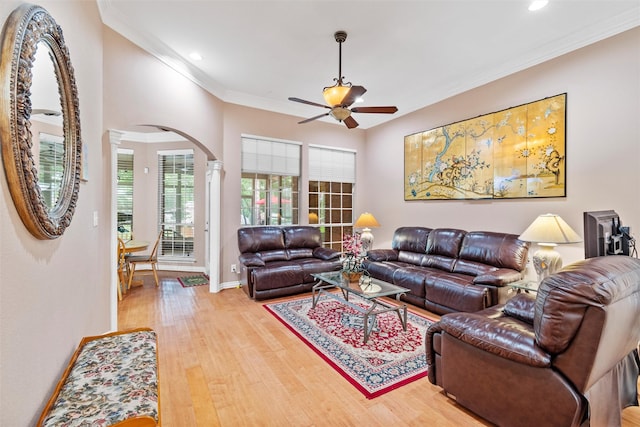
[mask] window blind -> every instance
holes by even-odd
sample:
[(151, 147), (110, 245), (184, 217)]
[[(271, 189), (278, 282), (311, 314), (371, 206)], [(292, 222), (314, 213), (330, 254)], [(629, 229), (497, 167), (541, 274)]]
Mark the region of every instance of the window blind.
[(250, 173), (259, 173), (292, 176), (300, 176), (300, 143), (255, 137), (242, 136), (242, 171)]
[(193, 150), (168, 150), (158, 151), (158, 187), (159, 195), (158, 200), (159, 206), (158, 211), (159, 223), (163, 233), (160, 255), (169, 256), (192, 257), (194, 244), (194, 222), (195, 208), (194, 185), (194, 157)]
[(309, 146), (309, 181), (325, 181), (338, 182), (355, 183), (355, 151), (340, 149), (329, 147)]
[(127, 239), (131, 239), (133, 212), (134, 165), (134, 154), (133, 150), (125, 149), (117, 149), (117, 226), (120, 237)]

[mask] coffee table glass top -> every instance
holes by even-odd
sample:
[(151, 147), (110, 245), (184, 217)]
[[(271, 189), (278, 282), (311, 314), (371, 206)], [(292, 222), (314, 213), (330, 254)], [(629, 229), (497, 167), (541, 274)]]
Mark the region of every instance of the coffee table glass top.
[(334, 271), (330, 272), (316, 273), (311, 275), (316, 279), (337, 287), (348, 291), (367, 299), (371, 299), (379, 297), (390, 296), (396, 296), (400, 294), (409, 292), (409, 289), (391, 284), (387, 282), (378, 279), (372, 278), (369, 285), (361, 284), (353, 282), (348, 282), (342, 275), (341, 271)]

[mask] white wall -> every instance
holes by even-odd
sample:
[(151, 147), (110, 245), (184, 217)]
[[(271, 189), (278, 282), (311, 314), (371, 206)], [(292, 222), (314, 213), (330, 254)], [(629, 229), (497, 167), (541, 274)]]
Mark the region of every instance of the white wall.
[[(389, 247), (395, 228), (404, 225), (414, 225), (508, 232), (519, 234), (540, 214), (550, 212), (559, 214), (582, 236), (582, 211), (615, 209), (622, 221), (640, 236), (640, 63), (640, 27), (601, 42), (446, 100), (367, 131), (365, 198), (382, 227), (374, 230), (376, 247)], [(403, 136), (559, 94), (567, 92), (566, 198), (465, 201), (404, 201), (404, 179)], [(583, 244), (574, 244), (557, 247), (566, 264), (584, 258)]]
[[(72, 1), (52, 1), (37, 2), (45, 7), (63, 29), (74, 69), (78, 89), (82, 139), (88, 146), (89, 181), (81, 184), (78, 202), (72, 222), (64, 235), (54, 240), (40, 241), (31, 236), (19, 218), (12, 201), (4, 174), (0, 178), (0, 426), (21, 426), (34, 425), (42, 408), (81, 337), (106, 332), (109, 327), (109, 271), (108, 264), (109, 232), (107, 226), (108, 199), (103, 199), (102, 152), (101, 145), (102, 119), (102, 33), (98, 11), (94, 2)], [(0, 2), (0, 19), (2, 23), (21, 2), (11, 0)], [(93, 212), (98, 212), (99, 226), (93, 227)]]

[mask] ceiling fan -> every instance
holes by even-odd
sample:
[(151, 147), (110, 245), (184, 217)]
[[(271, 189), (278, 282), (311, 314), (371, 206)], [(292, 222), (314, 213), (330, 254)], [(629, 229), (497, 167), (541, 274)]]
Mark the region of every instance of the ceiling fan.
[(354, 86), (351, 82), (343, 83), (344, 78), (341, 74), (341, 49), (342, 43), (347, 39), (347, 33), (343, 31), (337, 31), (334, 35), (336, 41), (339, 45), (339, 69), (338, 78), (334, 78), (336, 85), (323, 88), (323, 95), (328, 106), (294, 97), (288, 97), (290, 101), (321, 107), (331, 111), (297, 122), (301, 124), (305, 123), (330, 115), (340, 122), (344, 122), (347, 128), (351, 129), (358, 126), (358, 122), (352, 117), (351, 113), (373, 113), (392, 114), (397, 112), (397, 107), (393, 106), (361, 107), (348, 108), (367, 91), (363, 86)]

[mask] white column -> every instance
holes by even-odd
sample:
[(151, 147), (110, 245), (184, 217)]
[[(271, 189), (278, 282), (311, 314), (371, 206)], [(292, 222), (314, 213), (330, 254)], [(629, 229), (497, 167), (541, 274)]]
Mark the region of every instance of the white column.
[(109, 247), (110, 254), (109, 258), (110, 262), (110, 290), (109, 294), (110, 314), (110, 329), (115, 332), (118, 328), (118, 303), (117, 288), (118, 284), (117, 263), (117, 235), (116, 231), (117, 223), (117, 151), (124, 133), (114, 130), (108, 130), (111, 151), (111, 172), (110, 176), (111, 194), (110, 217), (110, 243)]
[(220, 227), (221, 205), (220, 195), (221, 193), (221, 172), (223, 164), (221, 161), (216, 160), (207, 162), (208, 203), (208, 235), (209, 239), (208, 244), (209, 248), (208, 271), (211, 293), (216, 293), (220, 291), (220, 250)]

